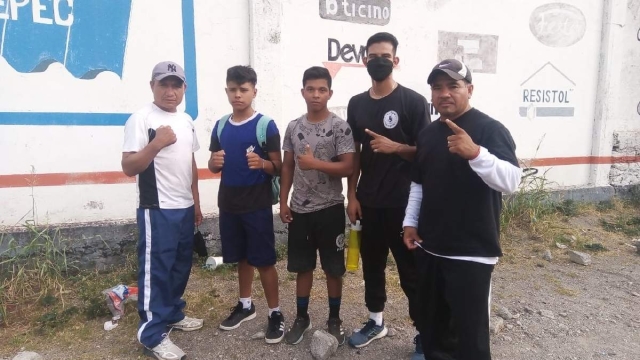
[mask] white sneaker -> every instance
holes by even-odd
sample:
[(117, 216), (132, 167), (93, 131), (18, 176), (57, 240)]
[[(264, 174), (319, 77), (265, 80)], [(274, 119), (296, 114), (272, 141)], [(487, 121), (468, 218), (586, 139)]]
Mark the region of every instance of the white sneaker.
[(145, 355), (153, 356), (157, 359), (162, 360), (181, 360), (186, 359), (186, 354), (170, 340), (167, 334), (162, 335), (164, 338), (161, 343), (152, 349), (145, 347), (144, 350)]
[(171, 324), (167, 325), (175, 329), (183, 331), (192, 331), (197, 330), (203, 327), (203, 320), (201, 319), (192, 318), (185, 316), (185, 318), (178, 322), (173, 324)]

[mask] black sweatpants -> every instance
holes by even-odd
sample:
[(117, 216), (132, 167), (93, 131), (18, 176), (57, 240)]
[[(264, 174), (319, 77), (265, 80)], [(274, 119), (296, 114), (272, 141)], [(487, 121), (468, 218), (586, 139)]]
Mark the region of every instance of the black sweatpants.
[(417, 248), (417, 259), (419, 263), (420, 273), (418, 296), (420, 311), (419, 331), (421, 336), (425, 358), (432, 360), (490, 360), (489, 311), (491, 276), (494, 266), (470, 261), (449, 259), (432, 255)]
[(418, 273), (417, 273), (414, 253), (405, 247), (402, 237), (402, 225), (405, 214), (405, 208), (372, 208), (362, 206), (362, 227), (361, 254), (363, 266), (363, 273), (365, 284), (365, 302), (369, 312), (383, 312), (386, 300), (386, 289), (385, 272), (388, 255), (390, 249), (396, 262), (400, 280), (400, 285), (408, 299), (409, 305), (409, 314), (415, 325), (418, 319), (417, 312), (417, 289)]

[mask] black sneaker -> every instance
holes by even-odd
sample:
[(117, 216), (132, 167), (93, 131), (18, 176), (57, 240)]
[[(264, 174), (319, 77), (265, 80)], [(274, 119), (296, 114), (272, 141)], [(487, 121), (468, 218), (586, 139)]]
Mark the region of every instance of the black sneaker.
[(232, 330), (237, 328), (245, 321), (251, 320), (256, 317), (255, 306), (252, 302), (250, 309), (244, 309), (242, 304), (243, 303), (239, 302), (235, 307), (231, 308), (231, 312), (229, 316), (219, 325), (219, 328), (223, 330)]
[(304, 334), (307, 330), (311, 329), (312, 325), (308, 316), (307, 317), (297, 316), (292, 326), (286, 334), (285, 337), (285, 342), (291, 345), (295, 345), (299, 343), (303, 340)]
[(283, 314), (279, 311), (274, 311), (268, 319), (268, 325), (266, 333), (265, 338), (266, 343), (271, 344), (277, 344), (283, 339), (284, 335), (285, 327), (284, 318)]
[(342, 326), (342, 322), (343, 321), (338, 318), (330, 318), (327, 323), (328, 328), (327, 332), (334, 336), (338, 341), (338, 346), (340, 346), (344, 344), (346, 340), (345, 332)]

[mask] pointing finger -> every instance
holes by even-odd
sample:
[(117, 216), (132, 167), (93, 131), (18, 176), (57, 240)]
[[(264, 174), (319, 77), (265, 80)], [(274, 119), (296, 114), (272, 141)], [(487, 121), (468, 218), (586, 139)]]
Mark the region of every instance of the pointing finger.
[(380, 137), (380, 135), (368, 129), (365, 129), (365, 132), (370, 136), (374, 138), (376, 138)]
[(466, 132), (452, 121), (447, 119), (448, 120), (445, 120), (446, 123), (451, 129), (454, 133), (455, 134), (466, 134)]

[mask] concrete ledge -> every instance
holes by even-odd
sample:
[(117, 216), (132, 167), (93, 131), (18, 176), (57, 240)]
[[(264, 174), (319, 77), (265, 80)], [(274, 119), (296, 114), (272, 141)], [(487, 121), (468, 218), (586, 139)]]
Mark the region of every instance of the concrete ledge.
[[(116, 222), (52, 225), (48, 227), (42, 226), (38, 229), (47, 235), (38, 241), (44, 241), (48, 236), (59, 249), (64, 250), (68, 261), (73, 262), (75, 266), (86, 269), (94, 268), (100, 270), (123, 263), (127, 256), (135, 254), (138, 232), (135, 222), (131, 221)], [(634, 186), (624, 186), (620, 187), (604, 186), (605, 187), (567, 189), (551, 191), (551, 201), (558, 202), (569, 199), (580, 202), (597, 202), (609, 200), (615, 197), (623, 198), (629, 196)], [(33, 241), (34, 234), (24, 227), (9, 229), (0, 236), (0, 254), (7, 256), (15, 255), (7, 251), (10, 242), (14, 242), (14, 247), (22, 248)], [(218, 217), (210, 217), (205, 219), (200, 229), (206, 240), (210, 254), (221, 254)], [(274, 226), (277, 242), (285, 243), (287, 239), (287, 232), (286, 227), (280, 220), (279, 215), (274, 215)]]

